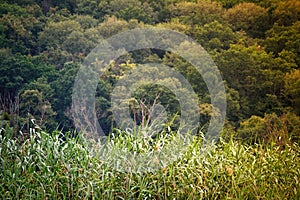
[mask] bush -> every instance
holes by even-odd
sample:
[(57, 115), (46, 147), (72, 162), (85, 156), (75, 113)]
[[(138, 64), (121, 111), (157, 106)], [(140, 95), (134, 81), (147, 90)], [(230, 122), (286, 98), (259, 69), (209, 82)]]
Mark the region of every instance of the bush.
[(240, 123), (240, 126), (237, 132), (238, 138), (242, 139), (245, 143), (252, 144), (259, 143), (263, 144), (267, 144), (274, 143), (282, 146), (288, 143), (294, 142), (299, 143), (300, 133), (300, 117), (295, 114), (291, 112), (288, 112), (279, 116), (274, 113), (265, 115), (264, 118), (257, 116), (252, 116), (248, 119)]

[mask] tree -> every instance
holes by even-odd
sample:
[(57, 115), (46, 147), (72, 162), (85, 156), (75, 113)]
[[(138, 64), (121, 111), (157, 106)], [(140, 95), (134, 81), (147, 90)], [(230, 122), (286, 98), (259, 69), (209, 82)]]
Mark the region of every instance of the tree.
[(63, 68), (59, 70), (57, 77), (54, 81), (50, 82), (50, 87), (54, 89), (53, 96), (53, 102), (52, 104), (54, 109), (57, 113), (56, 117), (56, 121), (59, 122), (60, 126), (65, 129), (67, 130), (73, 126), (71, 113), (70, 113), (72, 98), (73, 87), (75, 78), (77, 74), (79, 68), (79, 64), (78, 64), (70, 62), (69, 63), (65, 63)]
[[(107, 135), (111, 132), (111, 129), (113, 125), (113, 120), (111, 110), (111, 103), (109, 97), (104, 97), (108, 94), (106, 93), (101, 93), (100, 95), (98, 94), (96, 95), (95, 104), (96, 113), (98, 121), (104, 133)], [(102, 84), (98, 88), (100, 87), (105, 88)]]
[(191, 85), (193, 89), (197, 94), (200, 99), (201, 103), (210, 103), (208, 99), (208, 90), (206, 84), (203, 79), (200, 73), (189, 63), (177, 55), (175, 54), (170, 53), (166, 53), (163, 59), (163, 63), (168, 66), (171, 67), (182, 74), (189, 82)]
[(253, 3), (241, 3), (237, 5), (236, 5), (225, 12), (224, 17), (229, 23), (233, 25), (233, 29), (237, 31), (238, 30), (243, 30), (247, 32), (250, 36), (255, 37), (263, 37), (266, 30), (270, 29), (270, 25), (268, 22), (268, 16), (267, 9), (264, 8)]
[(210, 22), (217, 21), (222, 21), (222, 17), (221, 16), (223, 12), (222, 6), (219, 4), (215, 2), (199, 1), (198, 3), (188, 2), (180, 2), (174, 5), (175, 4), (170, 4), (168, 8), (171, 16), (171, 18), (177, 18), (182, 22), (185, 24), (192, 25), (190, 26), (199, 25), (203, 25)]
[(236, 135), (246, 143), (251, 144), (257, 143), (264, 144), (268, 144), (272, 143), (274, 144), (283, 146), (291, 142), (299, 142), (300, 118), (290, 111), (281, 115), (276, 115), (275, 113), (265, 114), (264, 117), (252, 116), (248, 119), (241, 122), (239, 128)]
[(276, 55), (283, 51), (289, 51), (292, 53), (291, 56), (294, 54), (295, 56), (296, 62), (299, 67), (300, 63), (300, 33), (300, 21), (296, 22), (291, 26), (280, 26), (279, 24), (275, 23), (273, 27), (269, 30), (266, 33), (267, 38), (266, 39), (263, 43), (265, 45), (267, 53), (268, 52), (272, 52)]
[(111, 1), (110, 2), (111, 9), (112, 11), (112, 15), (114, 15), (119, 18), (127, 20), (133, 19), (137, 19), (139, 21), (146, 23), (151, 23), (155, 21), (157, 21), (157, 17), (150, 6), (147, 2), (141, 3), (141, 1), (137, 0), (113, 0)]
[(51, 118), (57, 114), (53, 111), (51, 104), (48, 100), (44, 98), (43, 94), (37, 90), (26, 90), (21, 94), (20, 109), (21, 116), (25, 116), (25, 120), (27, 117), (26, 127), (26, 131), (29, 132), (30, 124), (31, 120), (34, 119), (36, 120), (36, 124), (40, 126), (41, 128), (45, 128), (49, 127), (53, 128), (53, 122)]
[[(63, 1), (57, 0), (35, 0), (34, 2), (38, 3), (39, 5), (42, 9), (45, 14), (54, 7), (58, 7), (60, 9), (66, 9), (73, 13), (75, 8), (76, 8), (77, 4), (75, 0), (67, 0)], [(20, 2), (19, 0), (18, 2)]]
[(273, 112), (280, 113), (282, 106), (281, 104), (282, 96), (281, 92), (283, 88), (283, 82), (284, 72), (281, 71), (281, 67), (277, 60), (273, 58), (272, 54), (267, 54), (260, 46), (245, 47), (237, 45), (233, 45), (227, 50), (221, 51), (220, 53), (216, 54), (215, 61), (222, 74), (224, 79), (228, 85), (228, 87), (238, 91), (240, 97), (241, 117), (245, 119), (252, 115), (263, 116), (266, 112), (268, 113)]
[(2, 48), (8, 48), (12, 49), (12, 53), (16, 53), (36, 55), (38, 50), (35, 48), (37, 40), (37, 36), (38, 32), (42, 29), (43, 23), (40, 18), (41, 18), (42, 13), (40, 9), (37, 5), (26, 6), (24, 9), (15, 4), (11, 5), (7, 4), (4, 8), (6, 8), (2, 15), (0, 19), (0, 27), (1, 25), (0, 33), (1, 37), (0, 41)]
[(80, 15), (88, 15), (100, 20), (101, 21), (103, 21), (105, 17), (106, 16), (111, 14), (111, 10), (110, 5), (108, 0), (83, 0), (77, 2), (77, 6), (75, 10), (76, 13)]
[(289, 26), (300, 20), (300, 2), (297, 0), (288, 0), (284, 1), (280, 1), (278, 4), (278, 5), (274, 11), (273, 11), (272, 15), (274, 19), (277, 24), (285, 26)]
[(111, 17), (107, 17), (104, 22), (100, 23), (98, 27), (97, 28), (102, 36), (104, 37), (102, 38), (107, 38), (120, 32), (130, 29), (136, 28), (144, 25), (141, 23), (139, 23), (135, 20), (131, 20), (128, 22), (124, 20), (116, 18), (117, 17), (113, 16)]
[(290, 104), (294, 110), (299, 116), (300, 114), (300, 70), (298, 69), (299, 70), (294, 70), (286, 74), (284, 80), (284, 92), (287, 99)]
[(293, 112), (286, 112), (281, 116), (282, 124), (285, 125), (281, 128), (288, 134), (289, 139), (293, 142), (299, 143), (300, 141), (300, 119), (299, 115), (297, 115)]
[(237, 123), (242, 119), (241, 112), (241, 105), (240, 97), (238, 91), (235, 90), (231, 88), (228, 88), (227, 84), (226, 86), (227, 86), (226, 90), (227, 96), (226, 94), (227, 108), (226, 117), (229, 122), (230, 123), (235, 125), (235, 127), (237, 127)]
[(41, 63), (38, 57), (33, 57), (25, 56), (18, 54), (10, 54), (6, 52), (0, 56), (0, 85), (1, 92), (7, 92), (12, 94), (12, 96), (16, 95), (22, 88), (24, 86), (39, 77), (53, 70), (53, 67), (45, 64)]
[(83, 32), (77, 31), (73, 31), (66, 39), (62, 44), (62, 49), (73, 55), (73, 57), (79, 57), (81, 53), (82, 56), (86, 56), (93, 47), (95, 47), (95, 44), (91, 41), (88, 40), (88, 39)]
[(157, 24), (157, 27), (163, 28), (167, 28), (172, 30), (182, 32), (180, 33), (188, 34), (190, 29), (190, 26), (182, 23), (179, 21), (180, 20), (175, 18), (171, 19), (171, 21), (163, 23)]
[[(46, 59), (48, 64), (55, 64), (59, 68), (63, 67), (63, 63), (77, 59), (72, 54), (74, 49), (71, 49), (71, 47), (68, 43), (68, 37), (70, 41), (72, 39), (77, 39), (78, 34), (74, 34), (71, 38), (70, 35), (73, 31), (82, 32), (84, 31), (81, 28), (79, 23), (74, 20), (67, 20), (63, 21), (55, 22), (50, 22), (45, 28), (39, 35), (38, 39), (39, 43), (40, 51)], [(66, 48), (64, 48), (64, 42), (67, 41), (65, 44)], [(79, 41), (73, 41), (75, 44)], [(66, 51), (65, 49), (70, 50), (71, 52)]]
[(89, 15), (75, 15), (77, 17), (74, 20), (78, 22), (80, 24), (81, 28), (85, 30), (88, 29), (95, 27), (98, 25), (98, 20)]
[(46, 74), (45, 74), (41, 77), (40, 77), (33, 81), (28, 84), (29, 85), (24, 86), (23, 90), (36, 90), (40, 92), (42, 94), (43, 98), (47, 99), (48, 101), (52, 101), (53, 99), (54, 92), (53, 88), (49, 85), (51, 78), (46, 76), (48, 75)]
[(222, 25), (221, 23), (217, 21), (213, 21), (202, 26), (197, 26), (197, 25), (192, 29), (190, 31), (192, 35), (192, 37), (198, 41), (202, 46), (208, 50), (212, 50), (217, 49), (215, 50), (227, 49), (230, 47), (229, 46), (237, 41), (237, 37), (236, 36), (230, 27), (224, 23)]
[(49, 78), (55, 69), (51, 66), (45, 65), (40, 59), (39, 57), (31, 57), (18, 54), (15, 55), (8, 51), (3, 49), (0, 52), (0, 89), (1, 109), (10, 114), (10, 126), (15, 128), (16, 134), (18, 131), (16, 127), (18, 125), (19, 117), (19, 97), (20, 93), (25, 90), (27, 86), (35, 80), (42, 76), (48, 76), (49, 74)]
[(153, 11), (153, 15), (156, 17), (150, 22), (155, 23), (164, 22), (168, 22), (170, 19), (170, 14), (168, 8), (167, 10), (167, 6), (173, 3), (178, 0), (173, 1), (175, 0), (140, 0), (143, 4), (145, 3), (149, 4)]
[(50, 22), (39, 35), (39, 42), (41, 50), (42, 51), (47, 50), (52, 48), (57, 49), (61, 49), (61, 46), (63, 43), (67, 38), (73, 31), (81, 31), (82, 33), (82, 30), (79, 23), (74, 20), (65, 20), (67, 21), (54, 22)]
[(26, 12), (26, 10), (22, 7), (16, 4), (12, 4), (5, 2), (1, 2), (0, 15), (0, 17), (2, 17), (7, 14), (10, 13), (14, 13), (14, 15), (19, 16), (21, 16), (25, 14)]
[(240, 123), (240, 126), (238, 130), (238, 135), (245, 143), (249, 143), (252, 144), (261, 142), (263, 137), (266, 133), (266, 126), (262, 117), (256, 116), (251, 116), (250, 118)]

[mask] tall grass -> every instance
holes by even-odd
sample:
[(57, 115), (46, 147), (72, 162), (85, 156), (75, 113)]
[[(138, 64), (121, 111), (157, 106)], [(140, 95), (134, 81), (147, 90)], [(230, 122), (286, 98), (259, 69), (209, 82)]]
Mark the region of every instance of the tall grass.
[[(19, 141), (13, 138), (13, 132), (9, 129), (0, 131), (0, 194), (3, 199), (300, 199), (299, 179), (300, 171), (300, 149), (297, 144), (287, 145), (283, 148), (273, 146), (263, 147), (258, 145), (246, 146), (233, 141), (225, 142), (221, 141), (205, 154), (201, 153), (201, 143), (193, 143), (184, 156), (167, 166), (155, 172), (136, 174), (127, 172), (119, 172), (113, 169), (96, 157), (91, 156), (86, 142), (82, 136), (72, 137), (70, 133), (65, 133), (63, 137), (58, 130), (50, 134), (42, 131), (32, 130), (29, 137), (23, 141)], [(120, 134), (116, 139), (119, 143), (126, 140), (126, 134)], [(150, 152), (152, 146), (146, 146)]]

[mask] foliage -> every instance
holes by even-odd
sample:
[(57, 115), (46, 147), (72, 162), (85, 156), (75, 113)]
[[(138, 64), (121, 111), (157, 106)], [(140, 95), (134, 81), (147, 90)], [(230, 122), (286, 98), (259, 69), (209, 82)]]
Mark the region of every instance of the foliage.
[(300, 61), (299, 57), (300, 53), (299, 51), (300, 37), (300, 23), (299, 21), (292, 24), (294, 25), (288, 26), (280, 26), (279, 24), (275, 23), (273, 27), (269, 30), (266, 33), (267, 37), (265, 41), (263, 43), (265, 44), (267, 52), (272, 52), (277, 55), (283, 51), (290, 51), (291, 56), (295, 56), (295, 59), (298, 66), (299, 66)]
[(48, 75), (54, 70), (52, 66), (44, 64), (39, 57), (35, 57), (25, 56), (18, 54), (12, 54), (8, 51), (4, 50), (0, 56), (0, 70), (1, 76), (0, 83), (1, 93), (8, 92), (12, 92), (13, 96), (17, 94), (17, 92), (21, 90), (23, 86), (35, 80), (43, 75)]
[(261, 143), (263, 144), (276, 143), (279, 145), (284, 145), (293, 141), (298, 141), (300, 136), (299, 131), (300, 127), (298, 123), (300, 121), (300, 117), (291, 112), (287, 112), (280, 116), (276, 115), (275, 113), (267, 114), (263, 117), (253, 116), (245, 121), (241, 122), (240, 126), (237, 132), (237, 136), (241, 139), (246, 143), (250, 144)]
[(197, 26), (197, 25), (190, 31), (194, 39), (196, 39), (205, 49), (210, 50), (215, 50), (228, 49), (230, 45), (231, 44), (235, 43), (237, 41), (237, 37), (234, 33), (232, 29), (226, 24), (223, 24), (217, 21), (213, 21), (202, 26)]
[(198, 3), (182, 1), (174, 5), (172, 4), (169, 6), (170, 14), (172, 18), (177, 18), (182, 22), (186, 24), (193, 25), (203, 25), (210, 22), (216, 21), (220, 21), (221, 19), (221, 15), (223, 11), (221, 5), (215, 2), (202, 1), (198, 1)]
[(300, 70), (295, 70), (291, 72), (286, 74), (285, 79), (285, 94), (288, 100), (291, 104), (291, 105), (297, 114), (299, 115), (300, 111), (299, 109), (300, 107), (300, 98), (299, 100), (300, 92)]
[[(280, 115), (290, 109), (299, 116), (298, 106), (297, 83), (298, 78), (295, 71), (299, 68), (299, 39), (298, 2), (294, 0), (280, 1), (247, 1), (241, 0), (221, 1), (193, 1), (171, 0), (166, 1), (136, 0), (109, 1), (105, 0), (63, 1), (25, 1), (2, 1), (0, 11), (1, 77), (0, 81), (1, 95), (3, 102), (0, 110), (15, 116), (10, 118), (10, 125), (24, 123), (27, 118), (24, 111), (18, 112), (19, 105), (27, 102), (18, 102), (26, 90), (35, 90), (43, 96), (44, 101), (48, 102), (55, 114), (48, 118), (47, 123), (53, 124), (51, 130), (55, 129), (57, 124), (65, 129), (74, 128), (70, 118), (71, 88), (80, 63), (102, 39), (130, 29), (145, 27), (151, 24), (161, 28), (169, 28), (189, 35), (202, 45), (212, 55), (226, 82), (228, 107), (227, 112), (227, 120), (235, 129), (239, 128), (240, 122), (249, 119), (252, 115), (262, 117), (266, 114), (274, 113)], [(199, 113), (203, 115), (201, 124), (207, 124), (210, 119), (210, 98), (206, 86), (200, 74), (190, 64), (173, 54), (153, 49), (146, 49), (129, 53), (111, 64), (100, 80), (96, 100), (97, 115), (106, 132), (110, 132), (112, 121), (111, 117), (110, 94), (116, 82), (126, 74), (126, 62), (135, 65), (146, 62), (156, 62), (165, 64), (173, 68), (185, 76), (199, 97)], [(174, 115), (179, 110), (177, 101), (172, 92), (149, 85), (136, 92), (135, 98), (142, 103), (146, 99), (151, 105), (151, 99), (160, 94), (160, 100)], [(9, 106), (10, 102), (15, 102), (13, 106)]]
[(249, 47), (245, 47), (240, 45), (232, 45), (228, 50), (219, 52), (215, 59), (220, 70), (229, 87), (237, 91), (239, 95), (240, 101), (239, 101), (241, 108), (240, 117), (245, 118), (255, 115), (262, 116), (266, 113), (275, 112), (282, 110), (280, 99), (283, 88), (283, 82), (285, 74), (283, 71), (287, 69), (281, 69), (281, 64), (278, 59), (274, 59), (272, 55), (267, 53), (258, 45)]
[(300, 20), (300, 2), (296, 0), (288, 0), (284, 1), (280, 1), (277, 6), (275, 10), (273, 12), (273, 17), (276, 22), (280, 25), (290, 26), (291, 25), (296, 22)]
[[(3, 14), (0, 19), (0, 27), (1, 25), (0, 33), (1, 37), (0, 41), (2, 48), (10, 48), (13, 53), (29, 54), (33, 54), (33, 55), (37, 54), (37, 34), (42, 28), (44, 24), (40, 17), (42, 14), (38, 6), (26, 6), (25, 8), (21, 8), (16, 5), (10, 5), (8, 10), (3, 12)], [(19, 11), (22, 10), (22, 12)]]
[(268, 16), (267, 9), (264, 8), (257, 5), (253, 3), (241, 3), (227, 10), (225, 14), (224, 15), (225, 19), (228, 20), (229, 23), (233, 25), (234, 30), (243, 30), (247, 32), (250, 36), (255, 37), (263, 37), (266, 30), (268, 30), (269, 26), (268, 21), (269, 21)]
[[(129, 0), (64, 0), (0, 0), (0, 129), (0, 158), (0, 191), (3, 198), (22, 199), (134, 199), (263, 199), (299, 199), (299, 170), (300, 96), (300, 13), (300, 5), (298, 0)], [(200, 145), (196, 142), (185, 156), (155, 173), (142, 174), (120, 173), (110, 168), (97, 158), (90, 156), (87, 142), (78, 134), (69, 132), (74, 128), (71, 106), (74, 81), (83, 60), (90, 55), (93, 49), (103, 40), (121, 32), (144, 27), (155, 27), (171, 29), (187, 35), (201, 44), (214, 60), (220, 71), (226, 87), (227, 114), (222, 136), (227, 142), (220, 141), (208, 154), (199, 154)], [(157, 63), (166, 65), (182, 75), (188, 81), (198, 97), (198, 102), (193, 103), (187, 98), (185, 103), (196, 105), (191, 112), (201, 114), (199, 126), (204, 133), (215, 113), (206, 84), (193, 65), (174, 53), (157, 49), (144, 49), (127, 53), (119, 58), (108, 63), (98, 80), (92, 81), (89, 75), (85, 74), (87, 84), (80, 89), (89, 91), (93, 89), (90, 85), (98, 83), (95, 99), (96, 116), (104, 132), (113, 136), (117, 130), (114, 140), (130, 148), (141, 146), (143, 152), (151, 152), (152, 146), (132, 137), (131, 133), (118, 130), (112, 115), (112, 94), (119, 80), (124, 79), (131, 69), (142, 67), (147, 63)], [(149, 84), (150, 71), (135, 76), (140, 82), (132, 97), (121, 102), (127, 105), (132, 118), (139, 125), (145, 126), (150, 124), (153, 105), (160, 104), (160, 111), (166, 111), (169, 122), (156, 120), (153, 126), (170, 125), (168, 130), (160, 133), (176, 133), (182, 113), (176, 96), (166, 85), (182, 83), (171, 81), (167, 72), (158, 84)], [(188, 44), (182, 44), (180, 48), (190, 51)], [(36, 125), (50, 132), (37, 130)], [(163, 43), (170, 42), (167, 35)], [(86, 108), (86, 113), (90, 116), (92, 112)], [(211, 72), (207, 72), (211, 78), (215, 75)], [(149, 42), (147, 37), (140, 42)], [(145, 130), (135, 130), (137, 134)], [(188, 93), (182, 89), (183, 95)]]
[[(26, 199), (30, 198), (47, 199), (117, 199), (121, 198), (128, 199), (143, 199), (147, 198), (154, 199), (226, 199), (230, 198), (237, 199), (271, 199), (297, 199), (299, 195), (299, 165), (300, 161), (298, 155), (300, 150), (298, 145), (288, 145), (282, 149), (271, 145), (264, 147), (259, 145), (249, 146), (242, 145), (232, 141), (220, 143), (204, 153), (200, 149), (202, 144), (196, 141), (190, 144), (190, 148), (181, 158), (157, 171), (142, 174), (119, 172), (111, 168), (97, 157), (92, 156), (85, 140), (80, 133), (75, 137), (71, 137), (72, 134), (55, 131), (50, 134), (36, 129), (31, 129), (30, 135), (25, 137), (22, 141), (12, 138), (12, 133), (10, 129), (4, 130), (0, 131), (0, 181), (0, 190), (3, 198), (11, 198)], [(129, 133), (124, 133), (115, 138), (115, 144), (119, 144), (122, 148), (135, 143), (135, 138), (128, 144)], [(157, 146), (140, 146), (146, 153), (155, 150)]]

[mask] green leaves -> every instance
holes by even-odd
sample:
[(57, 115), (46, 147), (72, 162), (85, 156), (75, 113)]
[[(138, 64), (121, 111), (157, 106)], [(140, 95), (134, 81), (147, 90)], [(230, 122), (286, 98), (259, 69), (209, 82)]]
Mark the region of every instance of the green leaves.
[[(80, 133), (74, 138), (70, 132), (63, 133), (56, 131), (49, 133), (40, 130), (32, 129), (29, 136), (22, 142), (17, 142), (13, 137), (11, 129), (0, 129), (0, 191), (3, 198), (20, 199), (36, 198), (41, 199), (49, 198), (54, 199), (60, 198), (77, 199), (111, 199), (115, 198), (134, 199), (143, 199), (147, 198), (156, 199), (179, 199), (189, 197), (200, 199), (245, 199), (250, 197), (254, 198), (279, 199), (298, 198), (299, 173), (300, 161), (298, 155), (300, 150), (298, 145), (286, 145), (283, 149), (272, 145), (262, 146), (258, 145), (250, 146), (242, 145), (233, 141), (225, 142), (221, 141), (217, 146), (213, 146), (208, 152), (201, 151), (201, 142), (197, 139), (191, 143), (187, 151), (181, 158), (157, 171), (140, 174), (119, 172), (109, 167), (98, 157), (92, 157), (87, 143)], [(120, 131), (118, 135), (110, 139), (119, 146), (126, 145), (128, 149), (148, 153), (162, 148), (170, 137), (160, 137), (159, 142), (151, 144), (144, 143), (130, 133)], [(174, 137), (176, 141), (181, 139)]]
[(67, 38), (72, 32), (76, 30), (80, 30), (80, 24), (77, 22), (73, 20), (68, 20), (66, 21), (54, 22), (50, 22), (44, 30), (39, 34), (39, 38), (40, 44), (42, 49), (59, 48), (60, 46)]
[(185, 24), (192, 25), (190, 26), (198, 25), (202, 25), (215, 21), (221, 21), (221, 17), (223, 10), (222, 11), (222, 6), (215, 2), (199, 1), (196, 3), (192, 2), (188, 2), (182, 1), (183, 2), (179, 2), (176, 4), (170, 4), (168, 7), (170, 14), (172, 18), (177, 18), (182, 22)]
[(191, 31), (192, 35), (205, 49), (210, 50), (215, 50), (228, 49), (230, 45), (231, 44), (235, 43), (237, 41), (237, 37), (229, 26), (226, 24), (221, 23), (217, 21), (214, 21), (201, 26), (196, 25)]
[(52, 67), (39, 63), (39, 58), (24, 56), (18, 54), (14, 55), (4, 54), (0, 62), (0, 72), (1, 76), (0, 83), (0, 88), (3, 90), (9, 90), (14, 92), (19, 91), (22, 87), (22, 86), (27, 84), (41, 76), (44, 72), (45, 74), (50, 71), (51, 71)]
[(273, 12), (273, 17), (278, 24), (280, 25), (289, 26), (300, 20), (300, 2), (296, 0), (289, 0), (285, 1), (279, 1), (279, 2), (276, 8)]
[(296, 63), (299, 67), (300, 59), (299, 60), (300, 51), (299, 53), (300, 30), (300, 22), (295, 22), (293, 25), (289, 26), (281, 26), (276, 23), (274, 25), (270, 30), (266, 32), (266, 36), (267, 36), (266, 40), (262, 43), (264, 43), (268, 52), (272, 52), (276, 55), (280, 54), (280, 53), (285, 51), (289, 51), (296, 55)]
[[(27, 123), (29, 123), (31, 119), (35, 119), (38, 126), (44, 128), (55, 125), (51, 119), (57, 114), (53, 111), (51, 103), (46, 99), (45, 98), (42, 93), (37, 90), (25, 90), (21, 95), (21, 102), (19, 106), (20, 106), (20, 116), (27, 117), (28, 119)], [(28, 129), (29, 128), (30, 124), (27, 124)]]
[(300, 112), (300, 90), (300, 70), (295, 70), (288, 73), (286, 74), (285, 79), (285, 90), (284, 92), (288, 101), (292, 104), (291, 105), (295, 111), (299, 116)]
[(253, 3), (240, 3), (229, 9), (225, 12), (224, 17), (229, 23), (233, 25), (233, 29), (236, 30), (243, 30), (247, 32), (250, 36), (255, 37), (262, 37), (264, 36), (264, 32), (269, 28), (268, 20), (268, 16), (267, 9), (264, 8), (257, 5)]

